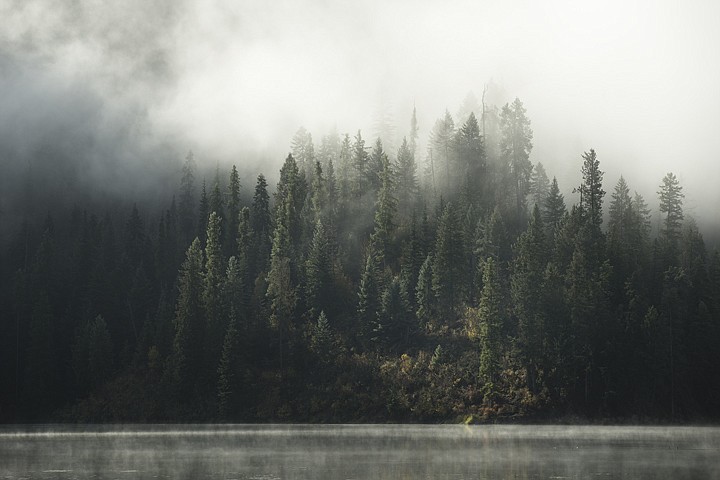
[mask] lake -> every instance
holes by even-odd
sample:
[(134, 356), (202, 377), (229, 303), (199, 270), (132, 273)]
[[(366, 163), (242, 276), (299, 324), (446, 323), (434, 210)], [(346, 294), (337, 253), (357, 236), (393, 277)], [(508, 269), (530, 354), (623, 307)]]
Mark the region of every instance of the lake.
[(661, 479), (720, 478), (720, 429), (699, 427), (498, 426), (430, 425), (248, 425), (135, 426), (76, 426), (5, 427), (0, 430), (0, 479), (245, 479), (262, 480), (285, 479), (526, 479)]

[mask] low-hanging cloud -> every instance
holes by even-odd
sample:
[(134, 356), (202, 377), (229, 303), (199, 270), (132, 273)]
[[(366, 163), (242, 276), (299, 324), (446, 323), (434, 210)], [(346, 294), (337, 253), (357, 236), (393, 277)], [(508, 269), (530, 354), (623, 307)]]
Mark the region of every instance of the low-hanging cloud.
[(532, 161), (541, 161), (567, 192), (579, 181), (580, 153), (592, 147), (598, 151), (609, 192), (620, 174), (651, 201), (665, 172), (675, 171), (686, 188), (688, 211), (702, 220), (711, 221), (720, 198), (713, 181), (720, 177), (720, 120), (720, 62), (713, 47), (720, 41), (720, 6), (715, 2), (609, 2), (583, 6), (569, 0), (492, 2), (413, 2), (243, 1), (210, 0), (102, 2), (98, 0), (54, 1), (52, 9), (40, 0), (0, 0), (4, 28), (0, 34), (0, 78), (3, 100), (0, 124), (4, 168), (18, 172), (41, 150), (49, 157), (82, 159), (82, 172), (95, 172), (93, 178), (139, 188), (131, 173), (150, 182), (146, 171), (162, 160), (179, 163), (190, 148), (200, 161), (230, 163), (272, 175), (288, 150), (291, 135), (302, 124), (318, 138), (331, 129), (353, 133), (360, 128), (371, 138), (373, 115), (379, 109), (392, 112), (398, 136), (407, 134), (412, 106), (417, 108), (423, 136), (447, 107), (453, 114), (469, 90), (480, 96), (484, 85), (492, 80), (507, 94), (496, 103), (522, 98), (535, 131)]

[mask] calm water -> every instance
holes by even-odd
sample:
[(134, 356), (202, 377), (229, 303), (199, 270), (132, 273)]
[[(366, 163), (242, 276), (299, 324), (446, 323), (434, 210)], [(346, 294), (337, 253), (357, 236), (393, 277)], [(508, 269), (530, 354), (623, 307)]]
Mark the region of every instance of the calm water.
[(22, 430), (7, 428), (0, 430), (0, 479), (163, 479), (167, 478), (208, 479), (456, 479), (573, 479), (577, 478), (678, 479), (720, 478), (720, 428), (516, 426), (336, 426), (278, 425), (260, 426), (234, 425), (225, 426), (131, 426), (72, 429), (65, 427), (38, 427)]

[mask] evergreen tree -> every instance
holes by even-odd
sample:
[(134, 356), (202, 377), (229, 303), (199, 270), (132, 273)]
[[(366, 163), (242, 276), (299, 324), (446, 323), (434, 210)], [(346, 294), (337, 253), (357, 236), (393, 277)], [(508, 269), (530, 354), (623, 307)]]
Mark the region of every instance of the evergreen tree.
[(333, 359), (333, 353), (332, 349), (333, 337), (329, 321), (324, 311), (321, 311), (313, 327), (310, 340), (310, 348), (313, 353), (325, 363)]
[(201, 242), (201, 246), (205, 244), (208, 221), (208, 219), (210, 212), (210, 205), (206, 189), (206, 181), (203, 179), (201, 190), (201, 194), (198, 215), (199, 219), (198, 224), (198, 230), (197, 235)]
[(590, 151), (582, 154), (583, 164), (581, 169), (583, 178), (583, 182), (578, 189), (580, 196), (580, 207), (584, 217), (588, 219), (594, 230), (599, 234), (602, 221), (602, 203), (605, 192), (602, 188), (602, 181), (604, 173), (599, 168), (599, 161), (594, 150), (590, 148)]
[[(608, 237), (608, 248), (611, 261), (616, 270), (616, 274), (620, 280), (629, 276), (634, 260), (633, 242), (639, 240), (633, 236), (633, 222), (635, 218), (632, 201), (629, 188), (623, 177), (621, 176), (611, 197), (611, 202), (609, 208)], [(622, 281), (614, 283), (622, 284)]]
[(553, 236), (556, 229), (566, 212), (566, 209), (563, 195), (560, 193), (557, 181), (554, 176), (544, 206), (544, 223)]
[(226, 228), (224, 229), (225, 233), (223, 254), (227, 257), (231, 255), (236, 243), (236, 236), (238, 227), (240, 208), (240, 186), (239, 175), (236, 167), (234, 164), (231, 169), (230, 180), (228, 187), (227, 216), (225, 222)]
[(302, 236), (302, 218), (301, 214), (305, 201), (307, 190), (307, 186), (304, 174), (299, 169), (292, 155), (289, 155), (286, 159), (280, 173), (280, 179), (277, 186), (275, 194), (275, 226), (276, 230), (281, 222), (288, 235), (288, 258), (295, 258), (291, 253), (290, 246), (294, 247), (300, 244), (300, 240)]
[(408, 343), (411, 334), (412, 326), (412, 318), (410, 314), (410, 308), (407, 297), (403, 294), (399, 277), (394, 277), (385, 289), (381, 297), (380, 305), (373, 331), (373, 341), (378, 345), (395, 350), (399, 345)]
[(354, 151), (351, 142), (349, 134), (345, 134), (342, 141), (340, 148), (338, 166), (338, 192), (341, 202), (345, 203), (350, 199), (352, 191), (354, 187), (353, 181), (354, 177), (353, 173), (354, 169), (353, 156)]
[(375, 244), (371, 242), (368, 248), (366, 258), (365, 267), (361, 277), (358, 295), (357, 317), (358, 319), (357, 326), (358, 336), (362, 341), (371, 338), (371, 334), (375, 325), (380, 307), (381, 295), (384, 289), (384, 284), (382, 268), (382, 257), (376, 250)]
[[(216, 212), (212, 212), (209, 218), (205, 251), (205, 262), (203, 292), (203, 304), (207, 321), (206, 352), (209, 356), (220, 351), (223, 336), (225, 332), (224, 315), (221, 292), (224, 279), (224, 273), (221, 244), (220, 218)], [(218, 365), (213, 357), (209, 359), (213, 369)]]
[(315, 229), (311, 246), (306, 263), (306, 275), (305, 294), (310, 318), (314, 318), (322, 311), (334, 311), (334, 298), (335, 291), (333, 283), (333, 262), (327, 234), (322, 221), (318, 219)]
[[(451, 189), (451, 162), (452, 144), (455, 134), (455, 125), (453, 119), (448, 110), (446, 110), (444, 117), (437, 120), (430, 134), (429, 144), (430, 152), (430, 158), (434, 160), (434, 164), (438, 166), (438, 175), (443, 170), (442, 176), (445, 178), (442, 187), (448, 193)], [(445, 166), (442, 170), (439, 167)]]
[(549, 198), (551, 185), (544, 167), (539, 161), (534, 167), (530, 176), (529, 191), (532, 203), (538, 205), (543, 213), (544, 213), (548, 199)]
[(487, 194), (487, 182), (485, 153), (476, 116), (471, 112), (467, 120), (457, 132), (454, 139), (458, 171), (462, 177), (463, 196), (466, 204), (478, 206), (483, 194)]
[(542, 304), (543, 298), (543, 282), (547, 260), (545, 236), (539, 206), (535, 204), (528, 228), (519, 238), (515, 246), (515, 251), (511, 281), (511, 295), (514, 313), (518, 322), (518, 342), (527, 376), (528, 387), (532, 393), (537, 394), (542, 387), (538, 383), (538, 375), (544, 359), (545, 329)]
[(292, 140), (292, 154), (297, 163), (299, 171), (304, 173), (308, 177), (312, 176), (315, 163), (315, 154), (312, 136), (304, 127), (300, 127), (296, 133)]
[[(510, 239), (500, 210), (497, 206), (487, 221), (486, 225), (479, 224), (476, 233), (475, 255), (479, 258), (485, 258), (491, 255), (497, 262), (497, 267), (502, 271), (506, 266), (511, 257)], [(479, 286), (482, 283), (478, 282)]]
[(230, 314), (230, 320), (224, 338), (220, 360), (217, 373), (218, 375), (217, 394), (218, 400), (218, 414), (221, 419), (227, 419), (232, 416), (233, 411), (239, 392), (238, 366), (239, 362), (239, 333), (237, 325), (238, 321), (235, 309), (231, 307)]
[(398, 210), (402, 215), (408, 215), (413, 209), (417, 201), (417, 196), (419, 192), (416, 171), (416, 165), (413, 150), (404, 137), (403, 141), (397, 155), (397, 164), (396, 168), (397, 176)]
[(173, 384), (177, 389), (178, 393), (186, 395), (198, 393), (194, 388), (200, 377), (200, 368), (203, 363), (202, 349), (204, 333), (202, 301), (203, 280), (202, 276), (203, 266), (203, 256), (199, 240), (196, 238), (188, 249), (178, 277), (179, 291), (175, 315), (175, 334), (169, 373)]
[(448, 204), (444, 209), (439, 223), (433, 265), (432, 289), (436, 297), (440, 315), (444, 317), (441, 321), (446, 324), (451, 323), (464, 294), (464, 276), (463, 241), (456, 214), (454, 204)]
[(314, 174), (311, 187), (310, 199), (313, 225), (322, 220), (327, 222), (328, 218), (329, 204), (329, 198), (326, 181), (323, 175), (322, 167), (320, 162), (316, 162), (314, 168)]
[(340, 136), (334, 128), (333, 131), (322, 138), (320, 147), (317, 155), (317, 159), (322, 165), (323, 169), (327, 169), (330, 163), (337, 160), (340, 153), (341, 145)]
[(110, 377), (113, 366), (112, 343), (106, 322), (100, 314), (83, 324), (77, 333), (73, 351), (73, 368), (78, 384), (83, 391), (91, 390), (100, 385)]
[(419, 130), (415, 106), (413, 106), (413, 111), (410, 123), (409, 144), (409, 148), (410, 152), (414, 158), (417, 151), (417, 143), (419, 135), (418, 134)]
[(485, 401), (491, 401), (499, 392), (499, 386), (502, 357), (504, 352), (503, 339), (505, 316), (505, 301), (501, 285), (500, 274), (495, 261), (492, 257), (488, 257), (483, 263), (483, 284), (478, 311), (480, 328), (479, 341), (481, 351), (479, 373), (483, 386)]
[(416, 316), (422, 325), (428, 325), (433, 317), (434, 313), (433, 308), (435, 303), (435, 299), (432, 287), (432, 270), (433, 260), (432, 255), (428, 255), (424, 261), (419, 271), (417, 284), (415, 292), (417, 307)]
[(254, 268), (253, 273), (266, 271), (270, 257), (272, 237), (272, 216), (270, 208), (270, 199), (267, 190), (267, 183), (264, 175), (259, 173), (252, 202), (250, 209), (250, 221), (253, 234), (254, 258), (252, 259)]
[(665, 218), (663, 222), (663, 227), (661, 233), (666, 241), (671, 252), (677, 251), (678, 241), (680, 237), (683, 214), (682, 207), (684, 195), (678, 181), (676, 176), (672, 173), (668, 173), (663, 179), (662, 183), (658, 192), (660, 203), (660, 212), (665, 214)]
[(500, 115), (500, 122), (502, 133), (501, 144), (501, 154), (505, 163), (509, 168), (512, 181), (512, 189), (515, 194), (515, 210), (516, 224), (519, 230), (521, 224), (524, 220), (525, 204), (525, 199), (529, 189), (530, 177), (532, 169), (532, 165), (529, 160), (529, 156), (532, 149), (532, 143), (533, 133), (530, 127), (530, 121), (526, 115), (526, 109), (517, 97), (512, 104), (505, 104)]
[(179, 220), (179, 225), (182, 235), (181, 239), (182, 245), (186, 245), (190, 243), (195, 231), (195, 197), (194, 176), (196, 168), (192, 151), (189, 151), (182, 169), (182, 175), (180, 185), (180, 192), (178, 212)]
[(371, 242), (376, 244), (377, 252), (384, 264), (391, 254), (391, 241), (395, 226), (394, 219), (397, 207), (397, 201), (393, 194), (395, 186), (393, 180), (393, 174), (388, 157), (383, 154), (383, 161), (381, 177), (381, 186), (378, 192), (375, 215), (374, 230), (371, 237)]

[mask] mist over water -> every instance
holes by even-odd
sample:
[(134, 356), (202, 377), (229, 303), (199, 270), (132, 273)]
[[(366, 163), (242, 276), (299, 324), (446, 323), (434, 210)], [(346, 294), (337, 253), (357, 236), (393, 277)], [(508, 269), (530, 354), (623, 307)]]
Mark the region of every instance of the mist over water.
[(0, 476), (7, 479), (24, 478), (100, 478), (346, 479), (451, 478), (458, 479), (529, 478), (713, 478), (720, 473), (717, 451), (720, 446), (720, 429), (688, 427), (480, 426), (372, 426), (342, 425), (326, 426), (287, 425), (210, 425), (206, 426), (111, 426), (80, 429), (40, 427), (22, 431), (3, 430), (0, 434)]

